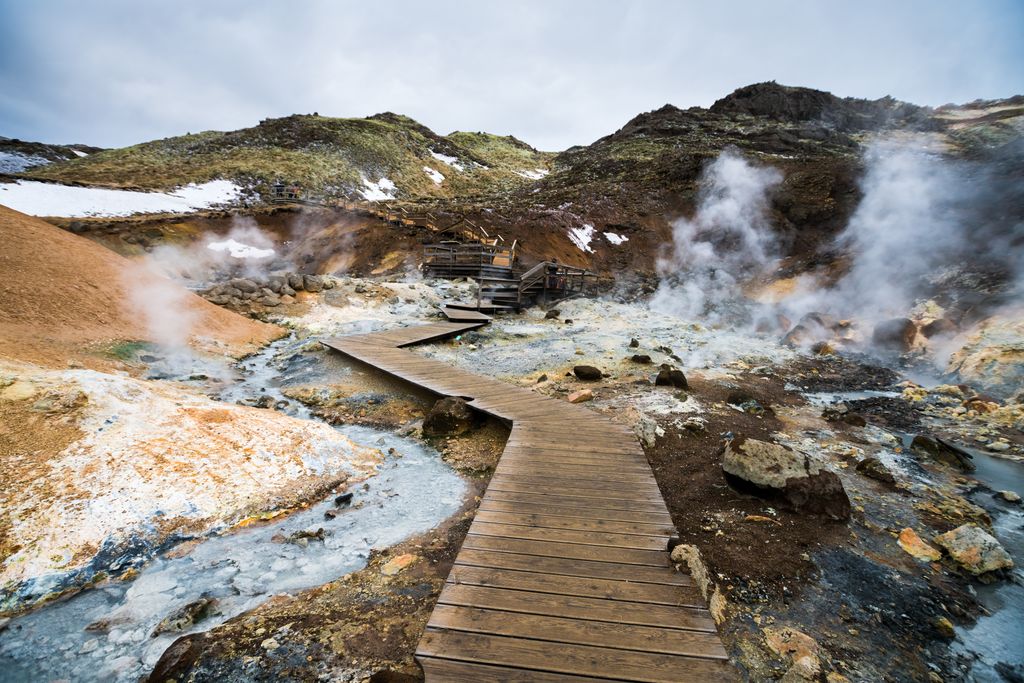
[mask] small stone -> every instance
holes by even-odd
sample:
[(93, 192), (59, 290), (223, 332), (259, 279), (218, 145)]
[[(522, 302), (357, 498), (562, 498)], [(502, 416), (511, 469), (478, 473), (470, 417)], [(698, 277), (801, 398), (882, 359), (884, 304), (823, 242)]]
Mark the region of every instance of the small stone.
[(536, 383), (542, 383), (548, 381), (548, 376), (545, 372), (545, 374), (542, 374), (537, 378)]
[(684, 373), (678, 369), (668, 365), (662, 365), (660, 370), (655, 380), (655, 386), (670, 386), (682, 389), (688, 389), (688, 383)]
[(1021, 496), (1013, 491), (1008, 490), (998, 491), (998, 497), (1004, 501), (1010, 503), (1021, 503)]
[(639, 342), (636, 338), (632, 338), (629, 344), (629, 348), (638, 348), (639, 346)]
[(939, 617), (935, 622), (935, 627), (942, 637), (952, 640), (956, 634), (954, 625), (952, 623), (947, 617)]
[(269, 652), (277, 649), (281, 646), (278, 641), (272, 637), (266, 639), (261, 642), (261, 647)]
[(389, 560), (381, 569), (381, 574), (387, 576), (392, 576), (397, 574), (409, 566), (418, 559), (416, 555), (410, 554), (401, 554)]
[(987, 446), (986, 446), (988, 450), (995, 452), (1005, 452), (1009, 450), (1011, 446), (1008, 442), (1002, 441), (990, 442)]
[(550, 309), (545, 315), (545, 319), (558, 319), (560, 316), (560, 311), (557, 309)]
[(861, 473), (870, 478), (890, 484), (895, 484), (895, 479), (893, 475), (878, 458), (872, 457), (868, 457), (861, 461), (856, 466), (856, 471)]
[(350, 504), (353, 498), (353, 493), (349, 492), (348, 493), (344, 493), (336, 497), (334, 502), (336, 506), (340, 507), (345, 506)]
[(472, 430), (478, 419), (465, 400), (459, 397), (446, 397), (436, 402), (424, 420), (423, 425), (423, 434), (431, 436), (457, 435), (464, 434)]
[(578, 365), (573, 368), (573, 373), (578, 379), (586, 381), (596, 381), (602, 379), (603, 373), (596, 367), (585, 365)]
[(79, 654), (87, 654), (96, 650), (99, 644), (99, 640), (97, 638), (93, 638), (88, 640), (83, 644), (79, 650)]
[(585, 389), (580, 391), (574, 392), (568, 395), (567, 400), (571, 403), (577, 404), (593, 400), (594, 396), (593, 392), (589, 389)]
[(897, 541), (900, 547), (909, 554), (919, 560), (934, 562), (941, 559), (941, 552), (923, 541), (913, 529), (908, 527), (902, 530)]
[(636, 354), (631, 356), (630, 360), (635, 363), (642, 364), (651, 364), (652, 360), (650, 356), (645, 354)]

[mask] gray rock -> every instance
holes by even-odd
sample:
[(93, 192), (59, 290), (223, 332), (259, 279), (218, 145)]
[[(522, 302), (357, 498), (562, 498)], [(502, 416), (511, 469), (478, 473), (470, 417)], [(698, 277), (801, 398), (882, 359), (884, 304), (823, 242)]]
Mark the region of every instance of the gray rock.
[(236, 278), (229, 281), (230, 286), (243, 293), (253, 293), (258, 292), (260, 288), (258, 284), (250, 279)]
[(188, 629), (197, 623), (212, 615), (215, 611), (217, 604), (217, 600), (211, 598), (203, 597), (184, 606), (167, 617), (152, 632), (151, 637), (155, 637), (163, 633), (172, 632), (180, 632)]
[(315, 293), (322, 291), (324, 288), (324, 281), (322, 276), (316, 275), (303, 275), (303, 283), (305, 291)]
[(757, 494), (780, 499), (794, 511), (825, 515), (835, 519), (848, 519), (850, 514), (850, 501), (836, 473), (827, 470), (821, 462), (805, 454), (797, 452), (787, 446), (736, 436), (726, 446), (723, 453), (722, 466), (730, 481)]
[(302, 291), (304, 288), (304, 277), (300, 274), (293, 274), (295, 273), (287, 275), (287, 283), (290, 288), (297, 291)]
[(337, 280), (335, 278), (328, 276), (323, 276), (323, 288), (327, 290), (335, 288), (337, 284)]
[(547, 311), (545, 315), (545, 319), (558, 319), (560, 316), (560, 311), (557, 309), (552, 309)]
[(1010, 556), (995, 538), (974, 524), (966, 524), (934, 538), (936, 543), (947, 551), (954, 560), (972, 574), (978, 575), (1001, 569), (1011, 569), (1015, 564)]
[(283, 287), (287, 287), (287, 280), (286, 276), (269, 276), (266, 287), (276, 294), (280, 294)]
[(856, 471), (861, 473), (870, 478), (890, 484), (895, 484), (895, 477), (891, 472), (878, 458), (872, 457), (868, 457), (856, 464)]
[(260, 298), (259, 301), (262, 305), (269, 307), (274, 307), (278, 306), (282, 303), (280, 298), (276, 295), (271, 293)]

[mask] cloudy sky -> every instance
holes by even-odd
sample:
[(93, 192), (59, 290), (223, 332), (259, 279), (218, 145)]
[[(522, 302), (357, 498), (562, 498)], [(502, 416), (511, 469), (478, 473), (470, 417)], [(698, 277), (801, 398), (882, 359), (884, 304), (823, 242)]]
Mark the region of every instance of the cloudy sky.
[(1024, 93), (1024, 3), (1019, 0), (918, 0), (687, 2), (564, 0), (484, 2), (431, 0), (263, 2), (258, 0), (106, 1), (0, 0), (0, 135), (31, 140), (116, 146), (207, 129), (228, 130), (254, 125), (263, 117), (315, 112), (336, 116), (364, 116), (388, 110), (410, 115), (437, 131), (478, 130), (515, 135), (542, 149), (555, 150), (592, 141), (617, 129), (635, 114), (666, 104), (706, 106), (739, 86), (767, 80), (826, 89), (845, 96), (878, 97), (888, 94), (928, 106)]

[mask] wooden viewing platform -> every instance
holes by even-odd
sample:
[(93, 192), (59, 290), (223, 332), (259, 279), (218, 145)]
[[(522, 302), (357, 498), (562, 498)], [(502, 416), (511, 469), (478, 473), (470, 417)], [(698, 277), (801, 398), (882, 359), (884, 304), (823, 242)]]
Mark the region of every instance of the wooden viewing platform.
[(399, 348), (480, 328), (487, 321), (445, 322), (333, 339), (326, 346), (437, 394), (464, 397), (474, 408), (512, 424), (510, 436), (415, 654), (429, 681), (488, 683), (635, 681), (661, 682), (737, 680), (703, 600), (689, 576), (673, 570), (666, 544), (676, 531), (645, 457), (633, 433), (588, 409), (407, 352)]

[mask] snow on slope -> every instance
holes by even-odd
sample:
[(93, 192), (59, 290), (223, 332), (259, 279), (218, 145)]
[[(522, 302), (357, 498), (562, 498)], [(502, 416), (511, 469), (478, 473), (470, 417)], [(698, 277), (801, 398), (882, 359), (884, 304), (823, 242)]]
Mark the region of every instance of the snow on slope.
[(26, 155), (14, 152), (8, 152), (0, 151), (0, 173), (17, 173), (32, 167), (43, 165), (50, 163), (48, 159), (39, 156), (31, 155)]
[(372, 182), (363, 175), (362, 180), (364, 188), (361, 192), (366, 200), (371, 201), (383, 201), (395, 199), (393, 192), (396, 188), (395, 184), (388, 178), (382, 177), (378, 182)]
[(231, 181), (215, 180), (201, 185), (191, 184), (169, 193), (136, 191), (72, 186), (32, 181), (20, 181), (0, 184), (0, 203), (23, 213), (36, 216), (73, 217), (103, 217), (126, 216), (139, 213), (187, 213), (238, 200), (242, 189)]
[(424, 166), (423, 169), (425, 173), (429, 176), (434, 183), (439, 185), (443, 182), (445, 178), (443, 174), (432, 168), (428, 166)]
[(593, 226), (589, 224), (585, 224), (579, 228), (572, 228), (568, 231), (568, 235), (571, 241), (582, 251), (589, 253), (593, 253), (593, 248), (589, 245), (595, 234), (595, 230)]

